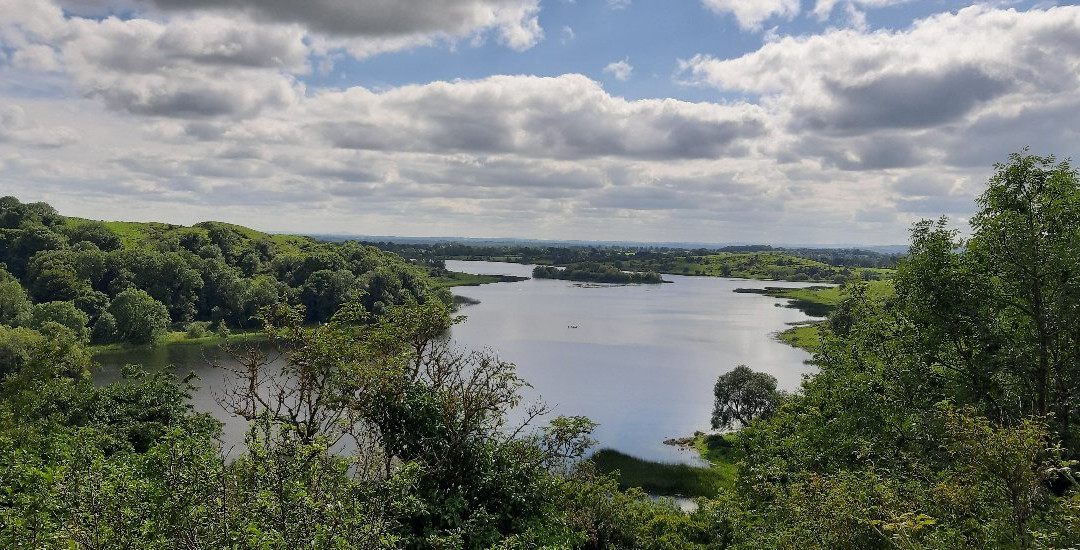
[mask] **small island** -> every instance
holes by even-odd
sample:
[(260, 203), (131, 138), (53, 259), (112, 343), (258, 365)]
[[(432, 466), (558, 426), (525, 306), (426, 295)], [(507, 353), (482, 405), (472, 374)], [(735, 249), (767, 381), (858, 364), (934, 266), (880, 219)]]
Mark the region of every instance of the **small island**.
[(584, 282), (627, 284), (659, 284), (664, 282), (659, 274), (655, 272), (631, 272), (623, 271), (611, 265), (594, 262), (570, 263), (564, 269), (553, 266), (536, 266), (533, 271), (533, 278), (557, 279)]

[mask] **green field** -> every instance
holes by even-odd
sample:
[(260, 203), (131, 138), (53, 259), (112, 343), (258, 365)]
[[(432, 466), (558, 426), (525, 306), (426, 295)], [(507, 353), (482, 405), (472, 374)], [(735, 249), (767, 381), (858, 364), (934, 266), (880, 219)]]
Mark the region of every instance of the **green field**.
[[(312, 238), (294, 235), (264, 233), (247, 227), (223, 222), (203, 222), (190, 227), (163, 223), (153, 222), (102, 221), (105, 226), (120, 237), (123, 247), (129, 249), (141, 247), (144, 242), (153, 240), (170, 231), (183, 230), (209, 235), (209, 227), (216, 225), (232, 229), (245, 237), (255, 240), (268, 240), (276, 245), (283, 252), (296, 253), (315, 242)], [(93, 221), (83, 218), (67, 217), (64, 222), (69, 226), (75, 227)]]
[(796, 326), (779, 333), (777, 336), (783, 342), (794, 347), (806, 350), (811, 353), (816, 353), (820, 351), (821, 343), (821, 323), (815, 323), (813, 324)]
[(498, 277), (491, 275), (481, 275), (453, 272), (447, 272), (446, 274), (438, 277), (432, 277), (433, 286), (437, 288), (449, 288), (459, 286), (478, 286), (484, 284), (499, 282)]

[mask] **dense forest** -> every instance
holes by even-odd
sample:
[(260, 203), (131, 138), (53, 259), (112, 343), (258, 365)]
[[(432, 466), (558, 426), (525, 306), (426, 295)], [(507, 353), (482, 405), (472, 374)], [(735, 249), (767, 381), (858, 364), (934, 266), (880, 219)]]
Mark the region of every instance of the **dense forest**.
[[(506, 412), (519, 404), (523, 381), (511, 365), (487, 352), (456, 349), (439, 336), (458, 320), (419, 278), (412, 291), (372, 302), (373, 294), (353, 293), (323, 324), (313, 324), (303, 298), (278, 300), (261, 308), (255, 318), (288, 361), (276, 371), (257, 350), (246, 353), (223, 403), (252, 422), (245, 447), (227, 458), (215, 437), (220, 427), (185, 404), (185, 382), (129, 368), (123, 381), (95, 388), (89, 378), (92, 362), (75, 323), (26, 319), (0, 330), (0, 541), (12, 548), (921, 548), (1073, 548), (1080, 543), (1080, 502), (1075, 463), (1080, 450), (1080, 178), (1068, 163), (1023, 153), (995, 167), (965, 239), (943, 219), (913, 225), (910, 252), (896, 264), (893, 293), (874, 293), (858, 278), (848, 282), (822, 333), (816, 373), (796, 393), (778, 393), (773, 379), (733, 365), (718, 365), (714, 426), (738, 429), (729, 438), (737, 469), (733, 485), (688, 513), (636, 490), (619, 490), (616, 478), (598, 473), (585, 457), (593, 424), (583, 417), (547, 418), (539, 405), (529, 409), (536, 426), (507, 426)], [(36, 303), (79, 302), (80, 293), (38, 296), (34, 291), (53, 254), (74, 258), (108, 256), (101, 246), (83, 244), (42, 205), (24, 205), (29, 210), (5, 236), (10, 275), (7, 285), (23, 280)], [(77, 260), (70, 279), (110, 298), (103, 312), (138, 284), (96, 286)], [(236, 277), (268, 276), (301, 292), (316, 270), (302, 280), (265, 267)], [(173, 321), (213, 318), (196, 292), (191, 308), (170, 309)], [(40, 234), (54, 235), (54, 248), (26, 246)], [(177, 243), (179, 257), (204, 258)], [(361, 280), (372, 270), (348, 271)]]
[[(351, 294), (363, 291), (365, 305), (374, 311), (407, 298), (422, 299), (431, 285), (422, 272), (395, 255), (350, 242), (338, 244), (320, 243), (301, 237), (270, 235), (223, 223), (205, 222), (192, 227), (116, 222), (100, 222), (60, 216), (49, 204), (37, 203), (24, 204), (12, 197), (0, 198), (0, 288), (0, 323), (37, 329), (50, 320), (70, 328), (80, 338), (100, 345), (115, 342), (146, 343), (159, 339), (168, 329), (190, 331), (193, 335), (222, 326), (245, 329), (260, 328), (255, 317), (261, 308), (281, 301), (304, 305), (308, 322), (326, 321)], [(443, 292), (436, 296), (446, 302), (449, 293)]]

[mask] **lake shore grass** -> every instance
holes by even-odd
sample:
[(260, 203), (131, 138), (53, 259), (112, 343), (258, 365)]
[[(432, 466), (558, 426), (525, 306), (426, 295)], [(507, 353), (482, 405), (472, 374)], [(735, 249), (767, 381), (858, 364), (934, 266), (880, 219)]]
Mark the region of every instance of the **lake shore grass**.
[(821, 333), (824, 322), (817, 322), (813, 323), (796, 325), (775, 335), (780, 341), (796, 348), (802, 349), (812, 354), (820, 351), (821, 347)]
[[(797, 309), (812, 317), (826, 317), (840, 303), (844, 296), (843, 285), (835, 286), (811, 286), (799, 288), (773, 287), (768, 286), (763, 288), (737, 288), (733, 291), (737, 293), (759, 294), (775, 298), (788, 300), (786, 307)], [(883, 300), (893, 295), (895, 291), (892, 281), (887, 279), (867, 282), (869, 297), (876, 300)]]
[(690, 439), (689, 446), (708, 462), (709, 466), (700, 466), (644, 460), (612, 449), (600, 449), (590, 459), (601, 473), (619, 473), (619, 484), (621, 488), (639, 487), (649, 493), (666, 496), (703, 497), (713, 498), (724, 489), (733, 487), (737, 470), (732, 435), (700, 434)]
[(437, 277), (431, 277), (434, 288), (451, 288), (461, 286), (478, 286), (486, 284), (505, 282), (514, 282), (526, 280), (529, 277), (522, 277), (506, 275), (481, 275), (456, 272), (451, 271)]
[(170, 331), (160, 340), (152, 344), (139, 344), (119, 343), (92, 345), (88, 347), (91, 353), (95, 354), (107, 352), (122, 351), (174, 345), (212, 345), (227, 342), (245, 342), (263, 339), (267, 336), (260, 330), (248, 330), (242, 331), (238, 330), (230, 333), (228, 337), (215, 333), (209, 333), (203, 337), (191, 338), (186, 331)]
[[(787, 307), (793, 307), (812, 315), (826, 316), (839, 304), (843, 297), (842, 286), (825, 287), (818, 286), (800, 288), (790, 288), (768, 287), (764, 289), (736, 289), (736, 292), (751, 292), (777, 298), (791, 300)], [(817, 353), (821, 347), (821, 335), (825, 321), (817, 321), (798, 324), (776, 334), (777, 339), (784, 343), (811, 353)], [(886, 299), (894, 294), (895, 290), (891, 280), (868, 281), (868, 294), (870, 298), (878, 300)]]
[[(809, 303), (825, 307), (830, 309), (838, 305), (843, 297), (842, 286), (812, 286), (800, 288), (787, 288), (769, 287), (760, 293), (774, 297)], [(894, 294), (894, 288), (891, 280), (883, 280), (867, 281), (869, 298), (884, 299)]]

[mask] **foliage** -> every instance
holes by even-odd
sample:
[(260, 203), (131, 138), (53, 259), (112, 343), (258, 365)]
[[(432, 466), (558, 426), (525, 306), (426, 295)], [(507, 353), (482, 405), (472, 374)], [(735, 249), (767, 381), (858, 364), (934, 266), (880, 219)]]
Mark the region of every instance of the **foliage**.
[(0, 324), (15, 326), (25, 323), (30, 313), (32, 304), (26, 292), (15, 278), (9, 274), (6, 270), (0, 269)]
[(110, 344), (118, 341), (119, 337), (117, 320), (112, 313), (106, 311), (100, 315), (92, 328), (90, 338), (91, 343), (96, 344)]
[(32, 303), (72, 302), (88, 317), (83, 327), (71, 327), (81, 333), (88, 326), (96, 343), (146, 343), (144, 333), (108, 330), (118, 318), (99, 323), (99, 318), (121, 293), (138, 289), (165, 306), (168, 316), (166, 325), (187, 326), (192, 322), (224, 323), (234, 328), (257, 328), (260, 308), (279, 302), (307, 305), (308, 322), (326, 322), (346, 299), (356, 291), (365, 291), (370, 301), (367, 306), (377, 312), (381, 307), (431, 295), (450, 304), (449, 293), (435, 293), (433, 285), (420, 275), (420, 270), (397, 257), (354, 243), (320, 243), (304, 237), (265, 234), (243, 227), (217, 222), (203, 222), (191, 228), (158, 223), (102, 222), (63, 217), (45, 203), (23, 204), (11, 196), (0, 199), (0, 262), (6, 262), (7, 270), (0, 277), (0, 323), (15, 326), (26, 322)]
[(73, 332), (80, 340), (88, 341), (90, 332), (87, 326), (89, 319), (87, 315), (77, 308), (73, 302), (46, 302), (34, 304), (29, 313), (29, 318), (25, 324), (32, 328), (39, 329), (49, 322), (53, 322), (64, 326)]
[(895, 294), (874, 293), (866, 284), (848, 283), (827, 324), (821, 325), (821, 345), (814, 361), (819, 370), (767, 420), (752, 423), (739, 434), (742, 455), (735, 506), (752, 518), (736, 538), (739, 547), (904, 548), (1003, 548), (1068, 547), (1077, 543), (1069, 519), (1077, 488), (1069, 459), (1079, 452), (1070, 434), (1074, 399), (1071, 381), (1078, 367), (1073, 329), (1078, 319), (1069, 300), (1075, 263), (1080, 255), (1080, 229), (1072, 223), (1074, 208), (1080, 206), (1080, 183), (1066, 162), (1015, 154), (1008, 165), (998, 165), (974, 219), (972, 237), (964, 242), (945, 220), (919, 222), (913, 227), (910, 254), (901, 261), (894, 278)]
[[(412, 494), (424, 504), (401, 518), (400, 535), (410, 545), (426, 545), (450, 539), (468, 547), (487, 546), (507, 536), (526, 536), (533, 525), (552, 512), (550, 499), (554, 486), (553, 473), (581, 455), (589, 445), (586, 435), (594, 425), (582, 419), (557, 419), (538, 433), (526, 436), (525, 425), (514, 428), (505, 425), (505, 414), (520, 403), (519, 391), (526, 385), (516, 374), (514, 367), (486, 352), (461, 352), (440, 338), (454, 321), (447, 306), (436, 300), (387, 306), (376, 320), (365, 306), (363, 295), (344, 305), (326, 325), (304, 326), (304, 312), (279, 303), (264, 313), (266, 330), (286, 360), (279, 366), (271, 366), (258, 349), (234, 350), (241, 364), (223, 402), (232, 413), (285, 430), (300, 445), (344, 445), (357, 450), (353, 467), (366, 479), (387, 480), (415, 467)], [(543, 407), (530, 409), (529, 420), (544, 413)]]
[(169, 323), (169, 318), (167, 308), (144, 291), (136, 289), (128, 289), (116, 295), (108, 309), (108, 313), (115, 319), (117, 339), (138, 344), (149, 344), (153, 343), (162, 337)]
[(755, 372), (745, 365), (740, 365), (719, 377), (714, 387), (714, 405), (711, 424), (714, 429), (729, 429), (737, 425), (745, 426), (760, 418), (766, 418), (775, 412), (783, 396), (777, 389), (777, 378), (765, 373)]

